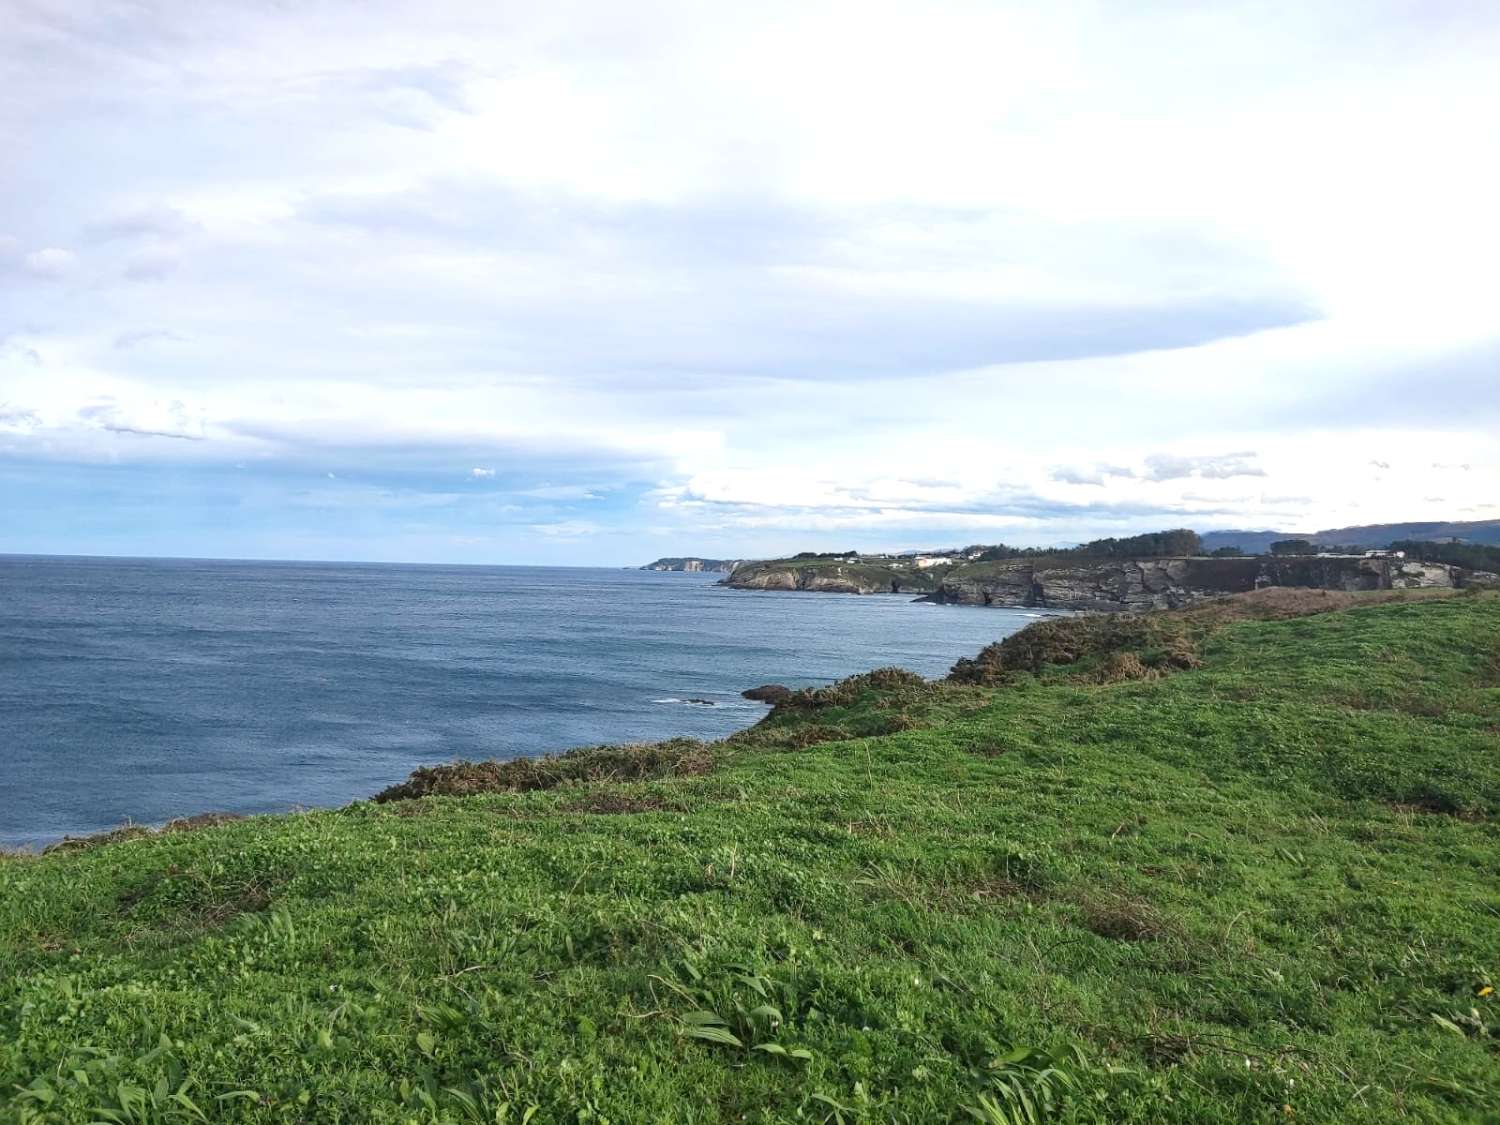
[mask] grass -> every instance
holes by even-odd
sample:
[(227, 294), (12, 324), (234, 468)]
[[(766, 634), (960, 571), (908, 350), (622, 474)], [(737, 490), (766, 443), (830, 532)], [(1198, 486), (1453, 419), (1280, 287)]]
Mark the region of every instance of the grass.
[[(1173, 664), (1160, 638), (1088, 619), (1087, 635), (1117, 634), (1102, 647), (1053, 636), (1073, 658), (1060, 664), (1017, 642), (1015, 666), (936, 685), (884, 671), (784, 701), (758, 726), (721, 744), (616, 749), (527, 767), (429, 770), (418, 790), (471, 794), (363, 803), (345, 809), (199, 825), (0, 862), (0, 1121), (716, 1122), (720, 1121), (1415, 1122), (1500, 1120), (1500, 1022), (1488, 981), (1500, 973), (1500, 595), (1388, 601), (1350, 598), (1311, 616), (1226, 612), (1182, 626), (1195, 659)], [(1118, 674), (1128, 654), (1152, 674)]]

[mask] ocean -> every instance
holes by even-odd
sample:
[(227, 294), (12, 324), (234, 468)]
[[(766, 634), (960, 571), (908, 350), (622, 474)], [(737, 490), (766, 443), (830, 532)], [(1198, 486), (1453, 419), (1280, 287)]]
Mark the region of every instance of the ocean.
[(688, 736), (712, 740), (754, 723), (766, 709), (739, 696), (740, 690), (767, 682), (814, 686), (881, 665), (900, 665), (930, 677), (1029, 622), (1032, 612), (918, 604), (906, 595), (854, 596), (732, 590), (715, 585), (716, 575), (597, 569), (0, 556), (0, 847), (32, 846), (133, 822), (149, 825), (202, 811), (265, 812), (348, 803), (403, 779), (415, 767), (456, 759), (532, 755), (584, 745)]

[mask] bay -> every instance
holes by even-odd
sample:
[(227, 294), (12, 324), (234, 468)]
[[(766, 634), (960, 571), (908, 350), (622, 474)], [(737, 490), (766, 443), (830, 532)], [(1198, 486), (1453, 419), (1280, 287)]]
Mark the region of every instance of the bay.
[(211, 810), (251, 813), (344, 804), (402, 779), (417, 766), (456, 759), (533, 755), (577, 746), (686, 736), (713, 740), (756, 722), (765, 707), (739, 698), (740, 690), (766, 682), (813, 686), (879, 666), (900, 665), (930, 677), (1029, 622), (1032, 612), (920, 604), (905, 596), (857, 596), (732, 590), (715, 584), (716, 575), (598, 569), (0, 556), (0, 846), (14, 847)]

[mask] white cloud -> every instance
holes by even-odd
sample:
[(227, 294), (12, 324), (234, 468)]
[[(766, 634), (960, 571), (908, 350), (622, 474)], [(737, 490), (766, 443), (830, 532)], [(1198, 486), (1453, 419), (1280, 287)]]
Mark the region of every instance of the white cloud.
[(164, 244), (157, 244), (146, 247), (131, 254), (125, 264), (124, 275), (131, 280), (158, 280), (166, 277), (177, 270), (181, 264), (182, 256), (180, 249), (174, 245)]
[(1256, 455), (1253, 451), (1218, 455), (1182, 456), (1167, 454), (1152, 454), (1145, 459), (1145, 478), (1152, 481), (1167, 481), (1197, 477), (1215, 480), (1246, 476), (1266, 476), (1265, 470), (1255, 464)]
[(537, 534), (551, 539), (574, 540), (582, 540), (605, 534), (606, 528), (602, 525), (594, 522), (582, 520), (564, 520), (555, 522), (530, 525), (530, 530)]
[(470, 463), (469, 480), (515, 480), (517, 504), (549, 506), (598, 530), (664, 520), (682, 536), (724, 534), (733, 553), (754, 553), (778, 528), (942, 536), (971, 530), (1061, 539), (1170, 522), (1333, 524), (1419, 515), (1442, 495), (1446, 514), (1500, 495), (1500, 344), (1488, 279), (1500, 246), (1496, 13), (1334, 2), (1266, 10), (1250, 3), (1110, 9), (1088, 4), (854, 4), (509, 6), (336, 0), (296, 19), (271, 6), (145, 4), (126, 25), (61, 0), (40, 0), (12, 16), (0, 53), (9, 84), (0, 122), (24, 155), (0, 209), (0, 384), (16, 417), (0, 448), (9, 460), (327, 469), (352, 462), (421, 490)]
[(49, 280), (57, 280), (65, 277), (73, 271), (77, 264), (77, 256), (70, 251), (54, 247), (50, 247), (31, 252), (25, 256), (24, 263), (26, 270), (34, 276)]

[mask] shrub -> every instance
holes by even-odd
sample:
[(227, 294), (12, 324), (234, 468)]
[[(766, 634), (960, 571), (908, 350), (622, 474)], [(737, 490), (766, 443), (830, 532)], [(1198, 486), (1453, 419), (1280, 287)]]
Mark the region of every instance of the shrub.
[(1038, 672), (1047, 664), (1069, 665), (1089, 657), (1141, 649), (1153, 642), (1162, 642), (1176, 627), (1165, 617), (1148, 617), (1125, 614), (1104, 615), (1046, 619), (1035, 623), (995, 644), (988, 646), (975, 657), (962, 659), (955, 665), (948, 678), (952, 682), (993, 685), (1004, 681), (1008, 673), (1023, 671)]
[(1158, 673), (1155, 669), (1148, 667), (1136, 654), (1116, 652), (1109, 655), (1101, 666), (1097, 675), (1098, 681), (1102, 683), (1112, 683), (1153, 678)]
[(707, 773), (713, 767), (713, 755), (705, 744), (688, 738), (659, 743), (583, 748), (536, 758), (520, 758), (503, 761), (460, 762), (417, 769), (406, 781), (383, 790), (372, 799), (378, 802), (412, 799), (432, 795), (462, 796), (493, 792), (524, 792), (553, 788), (569, 782), (625, 781)]
[(777, 706), (791, 711), (851, 706), (867, 693), (899, 693), (908, 699), (913, 700), (930, 692), (932, 685), (916, 673), (897, 667), (885, 667), (845, 679), (824, 687), (804, 689), (789, 693)]

